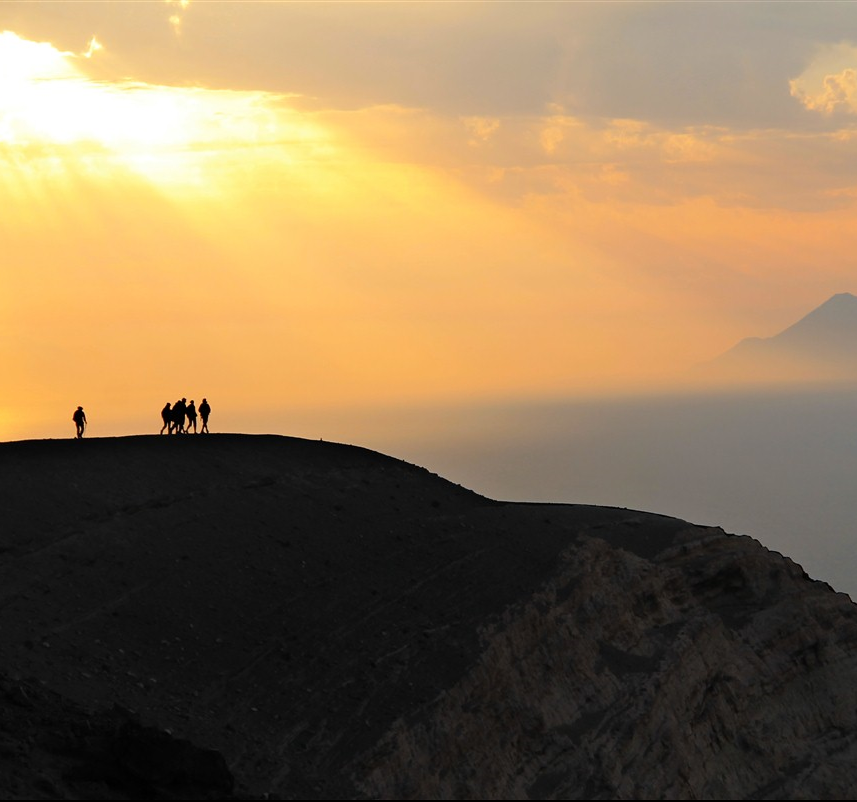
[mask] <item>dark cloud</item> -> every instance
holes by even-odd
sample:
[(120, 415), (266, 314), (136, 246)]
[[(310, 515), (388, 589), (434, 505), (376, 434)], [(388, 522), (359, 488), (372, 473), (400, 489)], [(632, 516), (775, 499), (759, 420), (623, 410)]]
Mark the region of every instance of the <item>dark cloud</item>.
[(452, 115), (510, 115), (543, 113), (549, 102), (560, 102), (571, 114), (645, 120), (662, 126), (713, 125), (746, 128), (793, 126), (818, 128), (825, 124), (820, 115), (809, 113), (790, 92), (789, 80), (801, 74), (821, 45), (842, 41), (844, 32), (857, 30), (857, 3), (752, 2), (624, 3), (417, 3), (413, 4), (207, 3), (197, 0), (183, 12), (179, 36), (169, 21), (175, 5), (160, 3), (5, 3), (0, 6), (0, 25), (30, 38), (47, 39), (63, 49), (82, 52), (93, 33), (121, 65), (123, 76), (151, 82), (296, 93), (313, 97), (326, 108), (356, 108), (379, 104), (397, 104)]
[(636, 118), (668, 126), (708, 124), (742, 128), (793, 126), (818, 127), (818, 120), (806, 114), (790, 93), (789, 80), (802, 73), (822, 43), (841, 41), (843, 31), (857, 31), (857, 4), (784, 2), (694, 3), (633, 3), (609, 7), (600, 18), (592, 20), (586, 36), (575, 35), (569, 46), (559, 89), (560, 97), (573, 112), (610, 117)]
[(545, 13), (503, 8), (499, 13), (489, 6), (434, 4), (268, 4), (195, 2), (183, 12), (179, 36), (169, 20), (175, 8), (158, 3), (77, 4), (46, 5), (35, 3), (0, 6), (0, 25), (28, 38), (50, 41), (63, 50), (82, 52), (93, 33), (121, 63), (126, 77), (156, 83), (194, 83), (212, 87), (297, 93), (315, 97), (326, 107), (353, 108), (383, 103), (429, 108), (452, 114), (514, 113), (543, 109), (549, 97), (547, 77), (555, 72), (559, 54), (548, 25), (547, 37), (539, 24)]

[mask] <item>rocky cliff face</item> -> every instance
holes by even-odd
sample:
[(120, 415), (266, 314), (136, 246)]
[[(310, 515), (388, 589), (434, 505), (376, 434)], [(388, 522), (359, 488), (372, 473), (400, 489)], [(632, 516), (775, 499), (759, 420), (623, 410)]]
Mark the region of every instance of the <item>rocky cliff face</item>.
[(798, 565), (763, 550), (749, 538), (728, 537), (719, 531), (688, 527), (656, 555), (627, 543), (620, 549), (596, 533), (584, 534), (562, 554), (556, 571), (531, 599), (510, 609), (485, 632), (485, 647), (477, 662), (417, 720), (399, 720), (380, 746), (361, 786), (369, 795), (390, 798), (570, 798), (575, 799), (824, 798), (849, 796), (854, 791), (857, 735), (853, 678), (857, 620), (854, 609), (825, 587), (809, 583)]
[(236, 796), (412, 798), (850, 798), (857, 788), (857, 610), (848, 597), (808, 578), (799, 566), (755, 541), (653, 514), (575, 505), (507, 504), (484, 499), (413, 466), (360, 449), (274, 437), (213, 436), (0, 444), (0, 486), (4, 487), (0, 574), (0, 795), (11, 796), (226, 798), (234, 781)]

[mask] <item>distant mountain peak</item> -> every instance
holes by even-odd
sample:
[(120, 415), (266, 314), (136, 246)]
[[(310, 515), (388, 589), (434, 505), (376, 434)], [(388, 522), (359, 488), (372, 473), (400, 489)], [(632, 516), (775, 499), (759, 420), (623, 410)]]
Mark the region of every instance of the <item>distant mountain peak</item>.
[(706, 380), (755, 384), (764, 383), (798, 383), (810, 381), (857, 380), (857, 296), (847, 291), (835, 294), (790, 326), (771, 337), (746, 337), (735, 346), (702, 368)]
[(821, 313), (839, 312), (844, 310), (857, 315), (857, 296), (848, 292), (841, 292), (833, 295), (809, 313), (802, 319)]
[(847, 335), (857, 335), (857, 296), (846, 292), (834, 295), (795, 323), (771, 339), (775, 340), (779, 338), (819, 334), (823, 332), (830, 336)]

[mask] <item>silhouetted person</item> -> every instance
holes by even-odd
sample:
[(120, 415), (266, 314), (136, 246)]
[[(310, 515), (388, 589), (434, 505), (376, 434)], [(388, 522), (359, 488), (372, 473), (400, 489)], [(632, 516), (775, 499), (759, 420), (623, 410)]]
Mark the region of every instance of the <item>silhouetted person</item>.
[(82, 438), (83, 436), (86, 425), (86, 417), (82, 406), (78, 406), (73, 414), (72, 419), (74, 421), (76, 428), (76, 438)]
[(161, 413), (163, 424), (160, 434), (164, 434), (165, 429), (170, 435), (172, 427), (172, 415), (171, 404), (167, 402)]
[(173, 405), (173, 417), (174, 431), (177, 433), (184, 433), (185, 429), (184, 425), (186, 406), (186, 399), (182, 398)]
[(208, 426), (208, 420), (211, 409), (205, 397), (203, 400), (199, 408), (199, 413), (202, 423), (200, 433), (209, 433)]
[(186, 408), (187, 426), (188, 434), (192, 425), (193, 428), (193, 432), (197, 434), (197, 411), (193, 400), (191, 400)]

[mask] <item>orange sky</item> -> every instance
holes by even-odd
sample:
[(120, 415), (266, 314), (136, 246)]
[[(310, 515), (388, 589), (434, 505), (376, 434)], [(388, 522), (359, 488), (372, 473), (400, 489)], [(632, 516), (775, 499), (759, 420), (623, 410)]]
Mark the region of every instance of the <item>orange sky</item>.
[[(95, 436), (157, 430), (164, 402), (207, 395), (226, 428), (248, 430), (305, 409), (564, 396), (620, 387), (665, 386), (666, 376), (725, 351), (745, 335), (773, 335), (836, 292), (855, 291), (857, 48), (841, 40), (842, 8), (815, 4), (815, 26), (807, 33), (804, 4), (753, 4), (740, 34), (729, 33), (748, 10), (677, 9), (668, 4), (330, 4), (182, 3), (106, 4), (0, 3), (0, 242), (0, 317), (4, 390), (0, 406), (0, 439), (69, 436), (74, 406), (84, 404)], [(663, 44), (664, 26), (692, 32), (733, 85), (687, 50), (684, 72)], [(621, 32), (637, 30), (637, 63), (627, 64)], [(793, 47), (762, 61), (773, 30)], [(714, 49), (710, 32), (719, 23), (728, 37)], [(742, 75), (731, 76), (737, 51), (745, 57)]]

